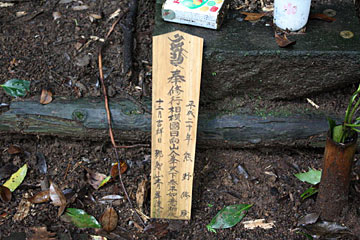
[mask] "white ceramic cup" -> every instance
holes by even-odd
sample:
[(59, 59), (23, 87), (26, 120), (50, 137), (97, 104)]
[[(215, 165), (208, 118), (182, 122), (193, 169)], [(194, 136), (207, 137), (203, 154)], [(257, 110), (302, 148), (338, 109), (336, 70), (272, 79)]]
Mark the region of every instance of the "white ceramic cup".
[(311, 0), (274, 0), (274, 22), (276, 26), (284, 30), (297, 31), (304, 27), (308, 20), (310, 9), (311, 4)]

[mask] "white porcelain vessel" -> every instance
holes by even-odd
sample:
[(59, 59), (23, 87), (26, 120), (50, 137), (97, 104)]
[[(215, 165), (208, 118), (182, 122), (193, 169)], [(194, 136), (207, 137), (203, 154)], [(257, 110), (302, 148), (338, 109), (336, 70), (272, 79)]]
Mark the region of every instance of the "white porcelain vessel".
[(274, 22), (276, 26), (284, 30), (297, 31), (304, 27), (308, 20), (310, 9), (311, 4), (311, 0), (274, 0)]

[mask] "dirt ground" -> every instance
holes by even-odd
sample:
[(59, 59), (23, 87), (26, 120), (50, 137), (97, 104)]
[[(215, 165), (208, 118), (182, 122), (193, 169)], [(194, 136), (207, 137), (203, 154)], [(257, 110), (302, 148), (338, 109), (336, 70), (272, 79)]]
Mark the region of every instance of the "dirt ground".
[[(57, 233), (57, 239), (89, 239), (89, 235), (105, 236), (109, 239), (235, 239), (241, 240), (264, 239), (306, 239), (298, 225), (299, 219), (309, 213), (314, 212), (315, 196), (302, 202), (299, 195), (310, 186), (295, 178), (294, 174), (311, 168), (320, 169), (323, 153), (323, 148), (291, 148), (197, 149), (196, 156), (192, 216), (190, 221), (149, 220), (146, 224), (167, 223), (165, 232), (143, 232), (139, 220), (132, 210), (118, 181), (109, 183), (95, 191), (87, 182), (85, 167), (99, 173), (108, 174), (111, 164), (116, 161), (110, 142), (80, 141), (50, 137), (7, 135), (2, 134), (0, 141), (0, 181), (2, 185), (10, 174), (25, 163), (29, 164), (29, 171), (24, 181), (12, 195), (12, 200), (8, 203), (0, 201), (0, 239), (25, 239), (32, 235), (30, 228), (46, 226), (48, 232)], [(102, 97), (97, 62), (97, 50), (101, 42), (95, 37), (104, 38), (114, 20), (108, 17), (118, 9), (125, 10), (130, 1), (92, 0), (73, 1), (63, 0), (59, 1), (11, 1), (15, 6), (0, 8), (0, 75), (1, 83), (8, 79), (15, 78), (31, 81), (31, 89), (27, 97), (39, 96), (43, 88), (50, 89), (55, 96), (92, 97)], [(121, 24), (116, 27), (104, 52), (103, 63), (109, 95), (112, 101), (124, 97), (137, 101), (151, 95), (151, 43), (155, 5), (153, 1), (139, 0), (134, 36), (133, 67), (131, 74), (124, 72), (123, 53), (124, 36)], [(109, 204), (115, 208), (119, 216), (118, 226), (112, 233), (78, 228), (62, 217), (57, 217), (58, 208), (49, 203), (32, 204), (26, 217), (18, 222), (14, 218), (21, 200), (40, 192), (46, 182), (51, 179), (62, 189), (66, 189), (70, 200), (68, 207), (81, 208), (98, 219)], [(150, 179), (150, 148), (138, 148), (120, 151), (120, 158), (127, 163), (128, 169), (123, 176), (124, 184), (132, 202), (136, 207), (136, 194), (139, 182)], [(253, 204), (243, 221), (265, 218), (266, 222), (275, 224), (271, 229), (246, 229), (242, 222), (229, 229), (218, 230), (216, 234), (207, 231), (206, 226), (223, 206), (242, 203)], [(341, 234), (331, 239), (356, 239), (360, 234), (360, 160), (360, 155), (356, 153), (349, 198), (349, 207), (340, 222), (350, 230), (353, 235)], [(336, 112), (344, 112), (347, 97), (357, 86), (347, 86), (343, 89), (309, 97), (326, 110), (329, 106)], [(101, 198), (111, 194), (123, 196), (122, 198), (105, 204), (100, 203)], [(47, 167), (46, 174), (40, 171), (38, 157), (39, 153), (44, 155)], [(7, 149), (13, 145), (21, 147), (24, 153), (11, 155)], [(148, 195), (144, 204), (143, 213), (149, 217), (150, 200)], [(12, 99), (0, 90), (0, 103), (9, 103)], [(248, 10), (260, 7), (260, 1), (248, 1)], [(239, 165), (246, 169), (248, 177), (238, 172)], [(297, 106), (303, 99), (285, 103)], [(244, 1), (234, 1), (233, 6), (244, 5)], [(87, 5), (87, 9), (77, 11), (75, 7)], [(272, 103), (276, 108), (280, 103)]]

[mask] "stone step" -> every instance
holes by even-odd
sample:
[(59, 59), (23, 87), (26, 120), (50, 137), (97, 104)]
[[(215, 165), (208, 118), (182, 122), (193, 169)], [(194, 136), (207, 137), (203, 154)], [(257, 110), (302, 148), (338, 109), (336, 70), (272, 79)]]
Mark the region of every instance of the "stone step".
[[(312, 8), (311, 13), (321, 13), (326, 9), (332, 9), (336, 11), (336, 21), (330, 23), (318, 20), (309, 20), (305, 34), (288, 36), (292, 40), (297, 40), (296, 44), (290, 48), (283, 49), (278, 47), (275, 41), (273, 28), (265, 25), (272, 22), (272, 18), (266, 16), (260, 21), (253, 23), (242, 20), (244, 16), (235, 11), (229, 11), (220, 30), (214, 30), (191, 26), (165, 22), (161, 18), (161, 0), (157, 0), (156, 26), (153, 35), (158, 35), (172, 31), (179, 30), (201, 37), (205, 40), (201, 95), (201, 103), (210, 104), (215, 100), (218, 102), (226, 98), (247, 96), (254, 97), (260, 97), (265, 100), (293, 99), (345, 87), (359, 81), (360, 77), (360, 28), (354, 5), (350, 0), (341, 2), (334, 5), (319, 5)], [(348, 30), (354, 33), (354, 37), (350, 39), (345, 39), (340, 36), (342, 30)]]

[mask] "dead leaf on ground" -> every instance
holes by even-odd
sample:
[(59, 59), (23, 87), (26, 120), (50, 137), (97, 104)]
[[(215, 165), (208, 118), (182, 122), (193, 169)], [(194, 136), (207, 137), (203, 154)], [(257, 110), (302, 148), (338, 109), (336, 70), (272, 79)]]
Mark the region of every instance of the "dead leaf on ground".
[(29, 229), (33, 232), (26, 238), (29, 240), (56, 240), (56, 238), (52, 238), (56, 235), (56, 233), (48, 232), (46, 227), (32, 227)]
[(67, 204), (66, 198), (60, 189), (54, 182), (50, 181), (49, 194), (51, 201), (52, 199), (52, 203), (54, 206), (58, 206), (60, 207), (58, 211), (58, 217), (61, 216), (64, 211)]
[(283, 48), (291, 46), (296, 44), (296, 41), (292, 41), (287, 38), (286, 34), (279, 34), (275, 32), (275, 37), (276, 43), (277, 43), (279, 47)]
[(156, 237), (161, 238), (167, 235), (168, 231), (168, 228), (169, 224), (167, 223), (161, 223), (155, 222), (151, 224), (150, 224), (145, 227), (144, 232), (155, 235)]
[(143, 179), (138, 185), (138, 188), (136, 194), (136, 201), (138, 208), (142, 211), (144, 203), (147, 193), (147, 179)]
[(13, 221), (20, 221), (24, 219), (24, 218), (28, 216), (30, 209), (31, 203), (26, 199), (28, 199), (28, 195), (29, 194), (25, 193), (17, 208), (17, 211), (13, 217)]
[(99, 187), (103, 185), (103, 181), (108, 177), (106, 175), (101, 173), (95, 172), (87, 168), (85, 168), (87, 171), (87, 175), (86, 173), (87, 178), (87, 182), (95, 189), (99, 189)]
[(254, 220), (246, 221), (243, 222), (244, 226), (244, 228), (249, 229), (254, 229), (258, 227), (264, 229), (270, 229), (274, 227), (274, 221), (270, 221), (269, 223), (265, 223), (265, 219), (258, 219)]
[(44, 89), (42, 89), (42, 91), (40, 99), (40, 103), (44, 105), (49, 104), (52, 100), (52, 95), (53, 95), (51, 91)]
[[(111, 169), (110, 174), (112, 177), (113, 178), (117, 177), (119, 175), (118, 168), (118, 163), (114, 163), (116, 164), (112, 165)], [(125, 161), (121, 161), (123, 162), (120, 162), (120, 170), (121, 174), (125, 173), (128, 167)]]
[(8, 188), (4, 186), (0, 186), (0, 199), (4, 202), (10, 202), (12, 197), (12, 193), (11, 192)]
[(240, 12), (241, 14), (246, 15), (246, 18), (243, 20), (250, 21), (255, 21), (260, 19), (268, 13), (262, 12), (264, 13), (256, 13), (244, 12)]
[(110, 207), (106, 209), (103, 214), (100, 218), (100, 222), (102, 227), (105, 231), (110, 232), (114, 230), (117, 226), (118, 220), (118, 215), (116, 211), (113, 207)]
[(36, 194), (32, 197), (28, 199), (31, 203), (42, 203), (50, 201), (50, 197), (49, 190), (44, 190), (46, 191), (42, 191)]
[(340, 36), (346, 39), (350, 39), (350, 38), (354, 37), (354, 33), (350, 31), (345, 30), (340, 32)]
[(9, 154), (13, 155), (16, 154), (22, 153), (23, 151), (21, 147), (15, 145), (11, 145), (7, 150)]
[(336, 20), (335, 18), (331, 17), (326, 14), (322, 13), (312, 13), (314, 14), (310, 14), (309, 18), (311, 19), (320, 20), (328, 22), (332, 22)]

